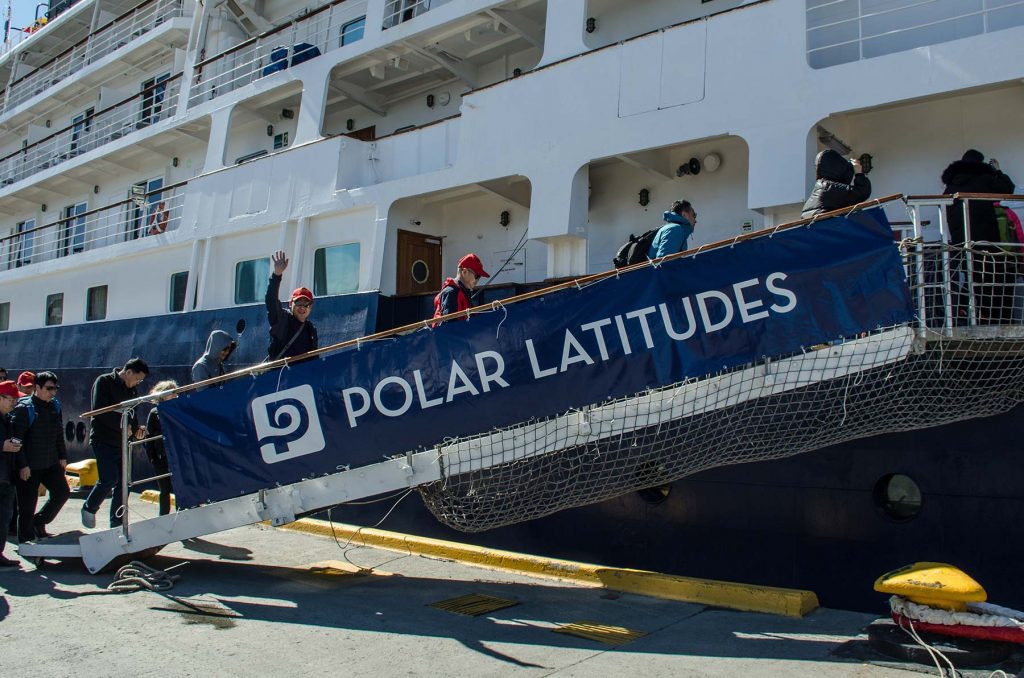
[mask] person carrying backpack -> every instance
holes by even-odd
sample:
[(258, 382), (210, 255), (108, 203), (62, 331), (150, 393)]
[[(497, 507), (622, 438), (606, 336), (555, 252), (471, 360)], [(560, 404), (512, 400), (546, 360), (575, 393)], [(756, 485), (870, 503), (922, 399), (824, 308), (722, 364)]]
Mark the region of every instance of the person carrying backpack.
[[(67, 461), (62, 414), (59, 400), (55, 397), (59, 387), (56, 374), (44, 370), (36, 375), (34, 395), (21, 398), (11, 414), (11, 437), (22, 440), (21, 454), (25, 465), (20, 468), (16, 484), (19, 516), (18, 525), (19, 544), (50, 536), (44, 527), (54, 520), (71, 494), (64, 473)], [(40, 483), (47, 489), (49, 499), (37, 514), (38, 490)]]
[(647, 253), (648, 259), (654, 259), (685, 251), (688, 247), (688, 238), (693, 234), (697, 221), (697, 216), (690, 202), (685, 200), (676, 201), (672, 204), (671, 209), (663, 214), (664, 225), (659, 228)]

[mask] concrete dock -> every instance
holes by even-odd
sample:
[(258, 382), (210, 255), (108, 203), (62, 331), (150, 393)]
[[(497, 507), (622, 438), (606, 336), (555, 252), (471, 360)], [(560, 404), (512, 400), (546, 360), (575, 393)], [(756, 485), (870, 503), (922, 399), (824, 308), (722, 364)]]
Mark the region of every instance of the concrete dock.
[[(0, 570), (0, 649), (5, 676), (381, 675), (675, 676), (905, 676), (938, 672), (932, 667), (904, 664), (872, 652), (861, 630), (876, 616), (820, 608), (802, 618), (733, 611), (476, 567), (453, 561), (350, 544), (332, 538), (261, 526), (251, 526), (167, 547), (148, 564), (181, 576), (169, 592), (107, 593), (113, 574), (88, 575), (79, 562), (50, 563)], [(80, 500), (71, 499), (50, 531), (77, 529)], [(156, 506), (135, 500), (131, 510), (136, 519), (156, 514)], [(469, 613), (507, 605), (475, 616), (450, 610), (462, 602)]]

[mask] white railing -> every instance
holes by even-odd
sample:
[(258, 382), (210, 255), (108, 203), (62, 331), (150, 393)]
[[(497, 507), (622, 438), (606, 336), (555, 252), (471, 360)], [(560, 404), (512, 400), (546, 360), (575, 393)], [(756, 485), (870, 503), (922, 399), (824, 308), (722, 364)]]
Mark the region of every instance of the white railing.
[(157, 236), (177, 229), (180, 223), (187, 183), (179, 183), (139, 197), (137, 201), (125, 200), (106, 207), (96, 209), (0, 239), (0, 270), (8, 270), (76, 254), (86, 251), (141, 238)]
[(78, 72), (87, 65), (96, 61), (124, 46), (170, 19), (191, 14), (191, 2), (187, 10), (183, 0), (149, 0), (109, 23), (39, 68), (13, 82), (8, 88), (3, 111), (10, 110)]
[(270, 31), (196, 64), (189, 99), (190, 107), (232, 91), (262, 78), (284, 70), (361, 39), (365, 20), (366, 1), (336, 0), (310, 13), (283, 24)]
[(14, 183), (173, 116), (176, 108), (182, 77), (180, 73), (168, 79), (151, 86), (139, 93), (98, 112), (92, 114), (18, 151), (0, 159), (0, 187)]
[(875, 0), (806, 0), (806, 31), (808, 64), (814, 68), (823, 68), (972, 36), (1024, 25), (1024, 0), (904, 0), (900, 2), (879, 2)]
[(437, 6), (444, 3), (443, 0), (388, 0), (385, 6), (382, 29), (387, 29), (393, 27), (410, 20), (430, 10), (432, 5)]

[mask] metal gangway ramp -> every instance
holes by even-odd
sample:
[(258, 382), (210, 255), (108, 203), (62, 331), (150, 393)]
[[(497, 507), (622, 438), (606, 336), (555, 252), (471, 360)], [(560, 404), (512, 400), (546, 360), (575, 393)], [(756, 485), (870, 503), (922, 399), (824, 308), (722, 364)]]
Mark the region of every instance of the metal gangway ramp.
[[(328, 347), (306, 355), (261, 364), (170, 392), (152, 394), (83, 415), (121, 412), (123, 525), (115, 529), (62, 535), (20, 546), (21, 556), (37, 559), (81, 559), (92, 574), (127, 557), (146, 557), (168, 544), (265, 521), (277, 527), (336, 505), (415, 488), (441, 523), (469, 533), (528, 520), (674, 480), (716, 466), (787, 457), (862, 437), (923, 428), (1007, 411), (1024, 401), (1024, 276), (1017, 280), (1018, 261), (1024, 265), (1024, 242), (972, 242), (968, 203), (1024, 196), (946, 195), (883, 198), (837, 212), (716, 243), (651, 262), (583, 278), (502, 301), (498, 307), (476, 307), (447, 317), (480, 316), (476, 330), (461, 322), (457, 331), (487, 331), (491, 340), (504, 322), (503, 341), (517, 332), (508, 328), (536, 313), (529, 300), (552, 304), (556, 293), (573, 306), (612, 296), (620, 276), (687, 276), (693, 269), (678, 266), (698, 261), (720, 269), (734, 259), (721, 259), (746, 242), (817, 237), (841, 251), (847, 230), (859, 227), (846, 214), (902, 199), (914, 233), (903, 235), (874, 210), (873, 250), (892, 259), (888, 272), (908, 301), (907, 313), (896, 323), (865, 326), (819, 343), (706, 372), (696, 373), (616, 394), (585, 392), (587, 385), (573, 382), (572, 389), (588, 393), (586, 404), (496, 424), (470, 429), (435, 442), (407, 437), (408, 447), (382, 449), (381, 439), (372, 437), (362, 465), (350, 467), (331, 457), (318, 472), (285, 478), (276, 469), (263, 480), (264, 489), (212, 500), (153, 519), (130, 521), (130, 489), (159, 478), (132, 479), (132, 449), (151, 440), (131, 440), (128, 423), (133, 408), (174, 393), (200, 389), (248, 375), (257, 380), (274, 370), (276, 383), (259, 392), (281, 392), (281, 374), (295, 363), (349, 348), (349, 359), (372, 343), (383, 351), (392, 345), (410, 363), (401, 335), (430, 330), (430, 320)], [(697, 331), (692, 312), (687, 333), (672, 328), (666, 303), (658, 305), (670, 340), (683, 343)], [(951, 239), (947, 211), (962, 210), (966, 242)], [(923, 237), (926, 212), (939, 226), (936, 240)], [(655, 322), (645, 322), (634, 346), (651, 337)], [(548, 318), (555, 337), (570, 330)], [(323, 365), (306, 364), (307, 372), (331, 373)], [(633, 314), (656, 315), (653, 306)], [(401, 419), (390, 419), (387, 426), (404, 426)], [(197, 436), (191, 427), (176, 435)]]

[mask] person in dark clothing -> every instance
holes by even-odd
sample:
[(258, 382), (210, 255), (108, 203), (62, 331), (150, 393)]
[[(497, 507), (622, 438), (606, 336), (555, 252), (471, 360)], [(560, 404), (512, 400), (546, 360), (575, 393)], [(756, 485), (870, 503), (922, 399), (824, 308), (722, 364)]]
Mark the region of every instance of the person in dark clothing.
[(22, 443), (11, 434), (10, 415), (21, 395), (14, 381), (4, 380), (0, 385), (0, 442), (0, 502), (0, 524), (3, 528), (0, 532), (0, 567), (18, 567), (19, 561), (6, 558), (3, 554), (7, 539), (7, 526), (13, 516), (16, 496), (16, 486), (19, 470), (27, 465), (22, 454)]
[[(51, 372), (41, 372), (36, 375), (35, 394), (19, 400), (11, 415), (11, 434), (22, 441), (23, 464), (16, 483), (19, 515), (18, 528), (19, 544), (49, 536), (45, 528), (57, 515), (71, 494), (64, 473), (67, 461), (62, 414), (59, 402), (55, 397), (59, 387), (56, 375)], [(40, 483), (48, 490), (48, 500), (41, 510), (36, 513)]]
[(36, 380), (36, 376), (33, 372), (25, 371), (19, 374), (16, 384), (23, 396), (32, 396), (35, 390)]
[(848, 160), (835, 150), (829, 149), (819, 152), (815, 161), (816, 181), (809, 197), (804, 206), (801, 216), (805, 218), (855, 205), (868, 199), (871, 193), (871, 182), (861, 170), (860, 162), (856, 159)]
[[(982, 321), (997, 322), (1009, 320), (1012, 312), (1016, 268), (994, 243), (1001, 241), (994, 201), (977, 199), (969, 202), (970, 241), (974, 243), (972, 249), (976, 251), (973, 258), (973, 275), (976, 312)], [(1014, 181), (1001, 171), (995, 159), (985, 162), (983, 153), (971, 148), (964, 153), (961, 159), (950, 164), (941, 175), (945, 194), (967, 193), (1012, 194), (1014, 190)], [(946, 209), (950, 241), (955, 244), (964, 244), (967, 240), (963, 203), (959, 199)], [(966, 292), (957, 295), (958, 322), (964, 322), (969, 308)], [(967, 264), (962, 252), (954, 252), (951, 258), (954, 269), (962, 272)]]
[(272, 257), (274, 270), (269, 281), (265, 299), (271, 339), (267, 359), (271, 361), (303, 354), (318, 349), (318, 338), (315, 326), (309, 320), (313, 304), (313, 294), (309, 289), (302, 287), (295, 289), (291, 296), (290, 310), (283, 310), (279, 299), (279, 290), (282, 276), (288, 265), (289, 261), (283, 251), (278, 251)]
[(193, 384), (225, 374), (224, 364), (234, 350), (237, 344), (230, 334), (221, 330), (214, 330), (209, 335), (204, 353), (192, 367), (191, 375)]
[[(164, 444), (162, 439), (151, 439), (145, 443), (147, 456), (153, 466), (156, 476), (160, 476), (170, 473)], [(173, 491), (171, 477), (157, 478), (159, 494), (159, 515), (167, 515), (170, 511), (170, 498)], [(160, 422), (157, 404), (150, 410), (146, 423), (146, 433), (149, 438), (157, 438), (162, 435), (162, 426)], [(152, 390), (151, 394), (178, 389), (178, 384), (173, 380), (166, 380), (157, 383)], [(174, 398), (178, 396), (172, 393), (161, 398), (159, 403)]]
[[(122, 446), (121, 413), (116, 411), (94, 416), (91, 423), (90, 442), (96, 460), (99, 479), (84, 502), (81, 512), (82, 524), (89, 529), (95, 527), (96, 512), (113, 489), (113, 496), (110, 508), (110, 528), (122, 525)], [(91, 409), (96, 411), (137, 397), (136, 388), (149, 373), (148, 365), (141, 358), (131, 358), (123, 367), (101, 375), (94, 382), (91, 395)], [(145, 429), (138, 425), (133, 413), (129, 415), (129, 426), (137, 439), (145, 438)]]
[[(455, 278), (447, 278), (444, 282), (440, 291), (434, 300), (435, 310), (433, 315), (435, 319), (445, 315), (468, 309), (471, 304), (472, 292), (481, 277), (491, 277), (484, 269), (481, 261), (477, 255), (470, 253), (462, 257), (457, 264), (457, 273)], [(434, 323), (435, 327), (441, 323)]]

